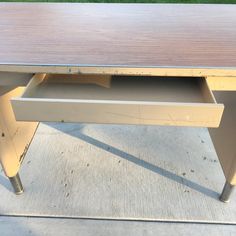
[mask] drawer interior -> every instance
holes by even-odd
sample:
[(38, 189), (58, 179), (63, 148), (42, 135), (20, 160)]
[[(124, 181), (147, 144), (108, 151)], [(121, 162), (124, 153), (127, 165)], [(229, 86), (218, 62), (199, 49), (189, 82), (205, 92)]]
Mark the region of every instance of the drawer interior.
[(36, 81), (32, 81), (26, 89), (22, 97), (23, 98), (54, 99), (71, 99), (94, 100), (138, 101), (159, 102), (191, 103), (215, 103), (215, 100), (211, 92), (208, 88), (204, 78), (170, 77), (144, 76), (107, 76), (85, 75), (74, 75), (52, 74), (48, 74)]

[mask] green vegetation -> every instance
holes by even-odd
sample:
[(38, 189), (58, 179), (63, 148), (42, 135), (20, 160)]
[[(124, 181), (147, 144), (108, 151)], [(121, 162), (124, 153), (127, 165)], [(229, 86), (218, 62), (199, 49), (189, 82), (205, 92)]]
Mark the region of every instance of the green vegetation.
[(236, 0), (7, 0), (0, 0), (0, 2), (89, 2), (100, 3), (104, 2), (109, 3), (208, 3), (227, 4), (236, 4)]

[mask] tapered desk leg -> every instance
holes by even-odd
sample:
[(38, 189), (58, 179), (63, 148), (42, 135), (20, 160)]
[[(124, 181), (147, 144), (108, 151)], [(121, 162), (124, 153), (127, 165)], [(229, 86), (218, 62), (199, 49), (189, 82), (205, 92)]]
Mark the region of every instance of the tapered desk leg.
[(225, 176), (226, 182), (222, 193), (219, 199), (224, 202), (229, 202), (230, 196), (232, 192), (233, 188), (236, 184), (236, 92), (224, 92), (214, 92), (217, 101), (224, 104), (225, 108), (220, 126), (219, 128), (213, 129), (209, 129), (210, 134), (214, 145)]
[(18, 173), (21, 164), (36, 130), (38, 123), (32, 122), (16, 122), (11, 105), (10, 100), (11, 97), (18, 96), (23, 92), (23, 88), (17, 88), (10, 91), (6, 89), (0, 91), (0, 104), (0, 162), (5, 173), (5, 174), (9, 179), (13, 187), (16, 194), (19, 194), (23, 192), (23, 187)]

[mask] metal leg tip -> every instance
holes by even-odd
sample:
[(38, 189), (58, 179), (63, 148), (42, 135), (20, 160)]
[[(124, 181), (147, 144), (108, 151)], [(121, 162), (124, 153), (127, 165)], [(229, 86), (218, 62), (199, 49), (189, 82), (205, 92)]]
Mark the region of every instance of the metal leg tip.
[(230, 200), (230, 196), (233, 190), (233, 188), (234, 186), (230, 184), (230, 183), (226, 181), (225, 185), (224, 186), (223, 190), (219, 198), (219, 200), (225, 203), (228, 203)]
[(223, 195), (220, 195), (219, 200), (224, 203), (229, 203), (231, 201), (228, 199), (226, 199), (221, 196)]
[(14, 190), (15, 194), (19, 195), (23, 193), (24, 191), (20, 178), (19, 174), (18, 174), (13, 177), (9, 177), (9, 179), (11, 183)]
[(15, 191), (16, 196), (17, 195), (21, 195), (24, 191), (24, 189), (23, 189), (19, 191)]

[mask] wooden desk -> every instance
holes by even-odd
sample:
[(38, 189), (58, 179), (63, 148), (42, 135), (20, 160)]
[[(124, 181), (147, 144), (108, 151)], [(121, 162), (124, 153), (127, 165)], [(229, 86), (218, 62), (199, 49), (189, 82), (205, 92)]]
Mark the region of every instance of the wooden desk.
[(24, 192), (18, 173), (22, 161), (39, 122), (46, 121), (137, 124), (193, 126), (208, 127), (226, 178), (226, 183), (220, 199), (227, 202), (231, 191), (236, 182), (236, 124), (236, 81), (236, 6), (232, 5), (126, 4), (86, 4), (0, 3), (0, 141), (0, 158), (3, 169), (11, 181), (16, 193)]

